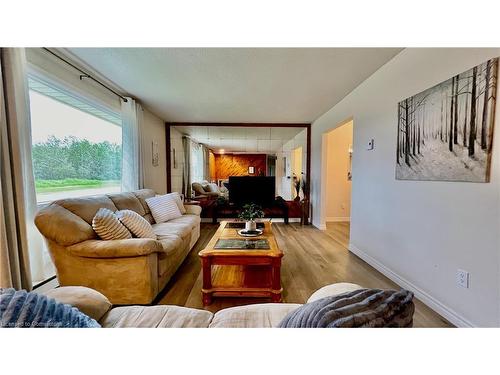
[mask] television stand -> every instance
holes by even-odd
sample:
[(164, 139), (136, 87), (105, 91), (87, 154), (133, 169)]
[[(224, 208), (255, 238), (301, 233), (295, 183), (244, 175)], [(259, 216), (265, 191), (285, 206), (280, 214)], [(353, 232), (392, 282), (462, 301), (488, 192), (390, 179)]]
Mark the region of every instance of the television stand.
[[(237, 218), (240, 211), (241, 211), (242, 207), (238, 205), (231, 203), (221, 203), (217, 202), (213, 208), (212, 215), (212, 221), (214, 224), (217, 223), (218, 219), (227, 218)], [(276, 199), (274, 203), (268, 206), (262, 207), (262, 209), (264, 212), (264, 218), (283, 218), (285, 224), (289, 224), (289, 212), (288, 207), (285, 201), (281, 199)]]

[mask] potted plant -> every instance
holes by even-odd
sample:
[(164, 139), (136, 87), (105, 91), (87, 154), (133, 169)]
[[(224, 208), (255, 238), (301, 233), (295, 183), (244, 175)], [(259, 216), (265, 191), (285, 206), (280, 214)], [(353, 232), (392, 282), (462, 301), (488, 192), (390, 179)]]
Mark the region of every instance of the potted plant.
[(244, 205), (242, 210), (238, 216), (241, 220), (246, 220), (245, 227), (245, 231), (256, 231), (256, 224), (255, 219), (264, 217), (264, 213), (261, 208), (262, 207), (252, 203)]

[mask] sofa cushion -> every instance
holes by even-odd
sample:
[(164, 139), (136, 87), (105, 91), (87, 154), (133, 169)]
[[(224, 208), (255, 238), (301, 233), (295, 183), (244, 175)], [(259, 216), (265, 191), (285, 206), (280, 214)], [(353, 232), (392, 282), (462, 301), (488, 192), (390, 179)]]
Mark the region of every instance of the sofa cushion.
[(147, 203), (151, 211), (152, 216), (157, 224), (166, 222), (179, 217), (183, 215), (181, 213), (174, 197), (170, 195), (163, 195), (146, 199), (146, 203)]
[(44, 293), (48, 297), (52, 298), (61, 303), (72, 305), (88, 316), (98, 321), (99, 321), (112, 306), (111, 302), (101, 293), (93, 289), (80, 286), (71, 286), (67, 287), (61, 287), (50, 290)]
[(200, 195), (204, 195), (206, 191), (205, 190), (201, 184), (197, 182), (193, 182), (192, 185), (192, 189), (195, 193), (196, 196)]
[(191, 230), (192, 229), (197, 226), (199, 226), (201, 222), (201, 218), (198, 215), (186, 214), (178, 218), (170, 220), (169, 223), (181, 224), (185, 224), (190, 226)]
[(53, 203), (42, 208), (37, 214), (35, 218), (35, 223), (40, 232), (48, 239), (64, 246), (72, 245), (83, 241), (97, 238), (97, 236), (90, 224), (72, 212), (57, 204)]
[(122, 224), (118, 218), (113, 212), (106, 208), (100, 208), (97, 212), (92, 221), (92, 226), (95, 232), (104, 240), (112, 240), (127, 239), (132, 238), (130, 231)]
[(120, 327), (124, 328), (128, 327), (149, 328), (207, 328), (213, 317), (213, 313), (203, 310), (167, 305), (160, 305), (156, 306), (137, 306), (117, 307), (108, 312), (99, 323), (104, 327)]
[(295, 310), (301, 306), (300, 304), (282, 303), (267, 303), (263, 304), (256, 304), (229, 308), (218, 311), (214, 316), (208, 328), (270, 328), (277, 327), (280, 322), (292, 311)]
[(319, 289), (311, 295), (307, 301), (307, 303), (313, 302), (320, 299), (330, 296), (333, 296), (347, 292), (350, 292), (355, 290), (362, 289), (362, 287), (356, 284), (350, 283), (335, 283), (333, 284), (327, 285)]
[(136, 212), (131, 210), (120, 210), (115, 213), (120, 222), (136, 237), (141, 238), (146, 238), (157, 239), (156, 235), (153, 231), (151, 224), (149, 222)]
[(157, 235), (158, 240), (162, 240), (166, 236), (171, 235), (175, 235), (184, 238), (190, 236), (192, 229), (192, 225), (188, 223), (174, 223), (170, 221), (165, 223), (157, 224), (152, 225), (154, 233)]
[(146, 212), (143, 206), (139, 200), (134, 193), (130, 192), (123, 193), (111, 194), (106, 195), (111, 199), (118, 210), (131, 210), (139, 214), (142, 218), (146, 213)]
[(95, 196), (78, 198), (70, 198), (54, 201), (54, 203), (59, 205), (63, 207), (85, 220), (88, 224), (92, 224), (92, 221), (95, 215), (100, 208), (107, 208), (113, 212), (117, 210), (117, 209), (112, 200), (104, 195), (99, 196)]
[(138, 199), (142, 206), (143, 206), (145, 214), (143, 216), (150, 224), (154, 223), (154, 220), (151, 214), (151, 212), (145, 200), (146, 199), (156, 196), (154, 190), (150, 189), (142, 189), (134, 192), (133, 193)]

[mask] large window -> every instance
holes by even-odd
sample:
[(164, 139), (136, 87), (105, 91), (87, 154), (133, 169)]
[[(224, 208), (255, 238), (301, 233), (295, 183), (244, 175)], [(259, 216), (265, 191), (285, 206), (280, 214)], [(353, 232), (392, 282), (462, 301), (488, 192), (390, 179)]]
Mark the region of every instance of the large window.
[(121, 142), (121, 118), (119, 114), (76, 95), (64, 89), (39, 78), (29, 76), (32, 137), (32, 152), (37, 198), (38, 203), (46, 202), (62, 198), (83, 196), (120, 191), (122, 151)]
[(204, 164), (203, 149), (202, 145), (194, 142), (192, 142), (191, 147), (191, 178), (192, 182), (200, 182), (208, 178), (204, 174)]

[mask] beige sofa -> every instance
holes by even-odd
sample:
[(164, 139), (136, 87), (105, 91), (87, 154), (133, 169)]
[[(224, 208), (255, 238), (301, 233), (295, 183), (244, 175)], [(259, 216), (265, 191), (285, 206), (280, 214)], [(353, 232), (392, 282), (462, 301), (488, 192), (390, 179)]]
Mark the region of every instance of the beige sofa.
[[(67, 287), (54, 289), (44, 294), (60, 302), (70, 304), (97, 321), (105, 328), (131, 328), (135, 327), (148, 328), (268, 328), (277, 327), (287, 314), (301, 306), (301, 304), (285, 303), (269, 303), (241, 306), (223, 309), (214, 314), (208, 311), (171, 305), (143, 306), (125, 306), (112, 308), (111, 302), (103, 295), (92, 289), (80, 287)], [(311, 302), (325, 297), (361, 289), (359, 285), (348, 283), (337, 283), (323, 287), (310, 296), (307, 302)]]
[[(36, 215), (35, 224), (44, 237), (56, 268), (58, 281), (61, 286), (85, 286), (101, 292), (114, 304), (150, 304), (165, 286), (199, 238), (200, 232), (200, 219), (201, 207), (194, 205), (185, 205), (187, 212), (181, 217), (165, 223), (156, 224), (144, 199), (155, 196), (154, 190), (144, 189), (139, 191), (80, 198), (73, 198), (55, 201), (40, 210)], [(127, 209), (135, 211), (151, 223), (154, 231), (158, 236), (157, 240), (136, 238), (130, 239), (105, 241), (98, 238), (91, 225), (95, 213), (101, 206), (114, 211)]]

